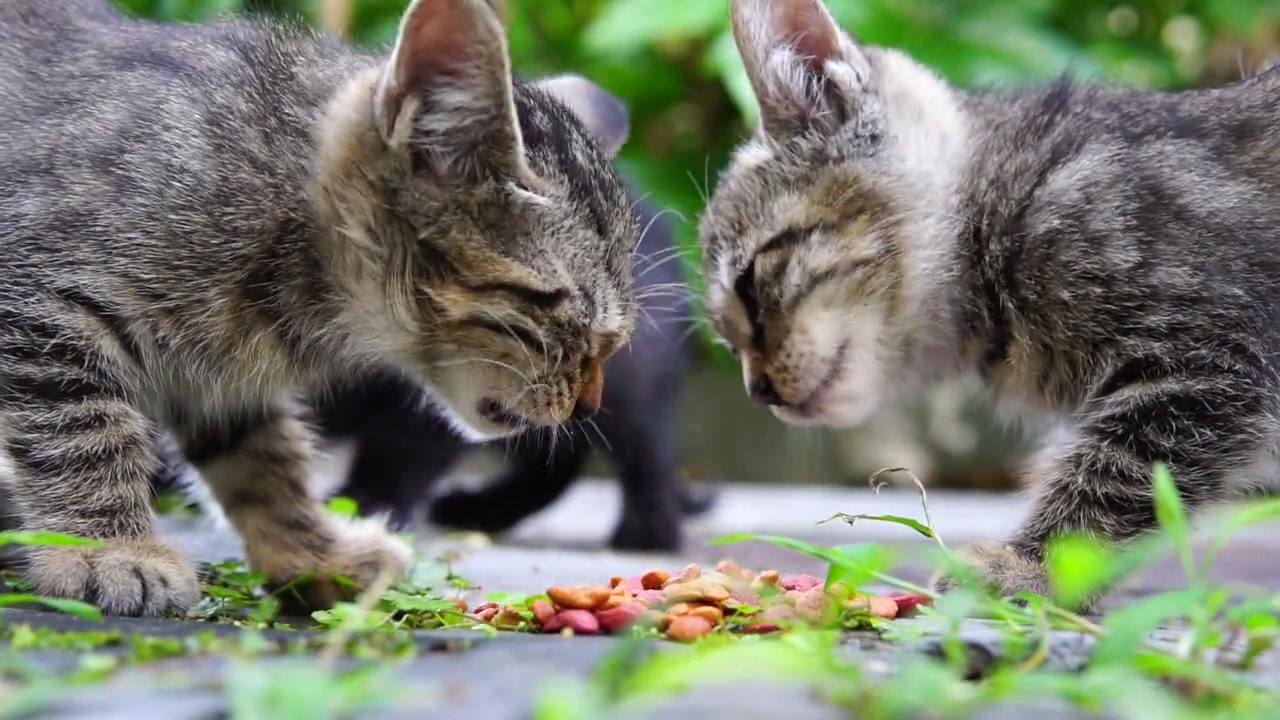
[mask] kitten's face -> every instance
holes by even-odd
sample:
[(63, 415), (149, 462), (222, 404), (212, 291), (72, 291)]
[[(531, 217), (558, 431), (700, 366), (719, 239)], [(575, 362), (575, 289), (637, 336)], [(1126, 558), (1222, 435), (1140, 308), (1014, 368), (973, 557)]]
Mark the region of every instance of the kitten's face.
[(922, 313), (928, 285), (951, 254), (951, 204), (960, 157), (955, 139), (963, 133), (962, 119), (944, 85), (897, 53), (860, 48), (836, 26), (818, 0), (734, 0), (734, 31), (760, 104), (761, 127), (755, 138), (743, 145), (722, 177), (700, 228), (712, 325), (740, 358), (746, 391), (789, 424), (849, 426), (865, 422), (917, 373), (919, 338), (932, 324)]
[(330, 204), (356, 204), (342, 212), (351, 248), (352, 288), (360, 307), (350, 322), (380, 353), (422, 381), (458, 428), (476, 441), (512, 434), (530, 425), (555, 425), (599, 407), (605, 361), (629, 339), (635, 320), (630, 256), (639, 236), (638, 220), (610, 158), (627, 136), (627, 114), (618, 102), (580, 77), (559, 77), (528, 84), (511, 82), (501, 25), (483, 0), (419, 0), (407, 12), (397, 46), (373, 94), (373, 113), (368, 113), (368, 83), (352, 105), (355, 143), (347, 136), (329, 159), (343, 179), (324, 189)]

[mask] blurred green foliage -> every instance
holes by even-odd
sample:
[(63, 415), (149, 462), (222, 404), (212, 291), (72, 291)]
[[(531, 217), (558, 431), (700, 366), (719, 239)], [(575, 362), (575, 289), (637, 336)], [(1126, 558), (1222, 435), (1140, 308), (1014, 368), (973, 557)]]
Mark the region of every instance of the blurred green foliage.
[[(899, 48), (961, 86), (985, 83), (1015, 84), (1055, 76), (1066, 70), (1137, 85), (1170, 89), (1225, 82), (1280, 51), (1280, 0), (826, 0), (837, 20), (861, 41)], [(698, 284), (693, 230), (705, 195), (732, 148), (754, 121), (754, 104), (728, 28), (727, 0), (507, 0), (513, 63), (525, 77), (572, 70), (584, 74), (625, 100), (633, 113), (632, 137), (619, 159), (625, 172), (659, 203), (678, 211), (687, 222), (679, 223), (692, 283)], [(121, 5), (146, 16), (190, 20), (221, 12), (248, 10), (298, 14), (371, 47), (390, 43), (407, 0), (120, 0)]]

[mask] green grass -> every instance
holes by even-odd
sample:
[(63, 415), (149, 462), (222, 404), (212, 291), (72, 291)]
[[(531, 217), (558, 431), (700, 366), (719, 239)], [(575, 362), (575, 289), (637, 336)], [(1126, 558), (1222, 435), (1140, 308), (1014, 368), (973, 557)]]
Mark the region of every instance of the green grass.
[[(738, 535), (717, 539), (717, 545), (765, 541), (824, 561), (827, 587), (837, 595), (878, 583), (932, 596), (936, 604), (911, 623), (834, 615), (826, 625), (794, 628), (773, 636), (741, 636), (719, 631), (689, 646), (646, 642), (654, 633), (636, 627), (589, 678), (564, 678), (539, 693), (534, 715), (541, 720), (605, 717), (709, 683), (779, 681), (802, 683), (830, 702), (858, 709), (859, 718), (962, 718), (993, 704), (1054, 697), (1085, 710), (1106, 710), (1123, 717), (1202, 718), (1270, 718), (1280, 696), (1251, 682), (1248, 670), (1280, 637), (1280, 597), (1253, 589), (1216, 586), (1206, 573), (1234, 533), (1280, 516), (1280, 500), (1255, 501), (1232, 511), (1202, 551), (1193, 547), (1191, 525), (1167, 469), (1155, 468), (1153, 495), (1160, 531), (1125, 548), (1108, 547), (1082, 535), (1060, 538), (1048, 551), (1052, 596), (995, 597), (958, 560), (934, 528), (922, 487), (923, 520), (864, 512), (832, 516), (850, 525), (850, 538), (865, 522), (889, 522), (932, 539), (936, 565), (968, 578), (965, 588), (942, 596), (895, 576), (896, 554), (889, 546), (856, 542), (826, 547), (772, 535)], [(264, 577), (233, 561), (206, 567), (206, 600), (186, 615), (189, 621), (233, 623), (246, 629), (231, 638), (203, 632), (179, 640), (110, 631), (57, 632), (0, 622), (0, 717), (16, 717), (61, 696), (67, 687), (97, 682), (126, 667), (178, 656), (217, 654), (234, 658), (220, 684), (232, 718), (274, 717), (321, 718), (357, 717), (387, 703), (408, 702), (394, 674), (418, 653), (410, 631), (449, 628), (496, 630), (465, 615), (455, 602), (470, 585), (442, 562), (420, 564), (410, 578), (376, 584), (356, 600), (302, 618), (286, 615), (288, 587), (267, 592)], [(1170, 554), (1178, 556), (1188, 580), (1184, 588), (1146, 597), (1099, 620), (1072, 612), (1084, 597)], [(941, 633), (941, 656), (904, 652), (889, 675), (865, 668), (840, 640), (848, 628), (868, 628), (889, 641), (918, 639), (926, 632)], [(984, 618), (1002, 633), (1006, 653), (976, 679), (960, 632), (965, 619)], [(1089, 666), (1075, 673), (1048, 663), (1049, 633), (1064, 630), (1092, 636), (1095, 646)], [(80, 668), (64, 676), (48, 677), (27, 666), (23, 651), (66, 650), (81, 654)], [(89, 605), (38, 598), (20, 590), (0, 597), (0, 606), (34, 602), (96, 622), (102, 615)], [(77, 544), (85, 541), (55, 535), (3, 533), (0, 544)], [(1153, 630), (1176, 623), (1186, 629), (1173, 647), (1147, 642)], [(487, 599), (518, 607), (539, 596), (492, 595)], [(293, 656), (286, 664), (261, 665), (266, 655)], [(295, 630), (269, 641), (260, 630)], [(340, 500), (331, 509), (345, 515), (356, 510)], [(506, 629), (529, 630), (522, 622)]]

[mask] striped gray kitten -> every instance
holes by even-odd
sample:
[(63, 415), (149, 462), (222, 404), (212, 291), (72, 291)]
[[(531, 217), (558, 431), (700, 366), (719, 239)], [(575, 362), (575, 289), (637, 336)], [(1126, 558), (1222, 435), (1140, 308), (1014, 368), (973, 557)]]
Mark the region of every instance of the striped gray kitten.
[(819, 0), (733, 0), (733, 31), (758, 100), (762, 124), (724, 173), (701, 227), (710, 313), (718, 333), (739, 352), (747, 391), (786, 423), (854, 426), (928, 381), (963, 372), (980, 372), (1003, 405), (1033, 410), (1065, 425), (1065, 440), (1048, 448), (1033, 472), (1040, 494), (1020, 531), (1005, 543), (972, 547), (966, 555), (1002, 593), (1050, 591), (1042, 565), (1048, 540), (1074, 530), (1122, 544), (1155, 527), (1151, 476), (1155, 462), (1168, 463), (1186, 504), (1197, 511), (1245, 486), (1274, 482), (1280, 413), (1280, 317), (1280, 71), (1273, 69), (1224, 88), (1170, 94), (1069, 82), (1008, 91), (955, 89), (898, 51), (861, 45), (839, 28)]
[(609, 159), (628, 134), (626, 112), (616, 100), (580, 77), (564, 76), (533, 84), (512, 80), (502, 22), (483, 0), (417, 0), (407, 9), (390, 56), (374, 56), (303, 28), (234, 18), (203, 25), (163, 25), (126, 18), (97, 0), (5, 0), (0, 9), (0, 181), (0, 429), (13, 472), (5, 483), (21, 525), (106, 541), (98, 548), (40, 548), (29, 554), (26, 571), (39, 594), (90, 600), (112, 614), (153, 615), (189, 606), (200, 597), (194, 568), (155, 535), (148, 488), (160, 429), (172, 431), (243, 539), (249, 564), (279, 582), (314, 573), (303, 599), (320, 608), (351, 594), (335, 573), (364, 586), (381, 573), (405, 571), (410, 551), (376, 522), (342, 523), (326, 513), (308, 485), (310, 435), (292, 406), (298, 390), (345, 377), (373, 364), (395, 365), (426, 386), (452, 423), (473, 439), (505, 437), (529, 425), (555, 426), (599, 405), (603, 363), (630, 335), (635, 315), (629, 254), (638, 238), (638, 221)]

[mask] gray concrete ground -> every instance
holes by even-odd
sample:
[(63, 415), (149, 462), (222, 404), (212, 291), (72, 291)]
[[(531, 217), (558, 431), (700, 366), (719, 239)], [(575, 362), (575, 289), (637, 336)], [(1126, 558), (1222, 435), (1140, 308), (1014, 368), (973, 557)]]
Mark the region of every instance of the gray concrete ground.
[[(690, 524), (688, 548), (678, 555), (637, 555), (612, 553), (599, 549), (615, 521), (618, 498), (612, 482), (584, 482), (576, 486), (562, 501), (497, 543), (466, 536), (423, 537), (423, 554), (434, 557), (449, 555), (454, 572), (480, 586), (472, 598), (491, 592), (541, 593), (549, 585), (604, 582), (612, 575), (634, 575), (653, 568), (677, 569), (687, 562), (712, 564), (725, 556), (753, 569), (775, 568), (785, 572), (821, 572), (820, 562), (762, 543), (708, 548), (706, 539), (742, 532), (772, 533), (825, 544), (872, 541), (896, 545), (904, 562), (901, 577), (923, 581), (928, 570), (917, 560), (930, 543), (902, 527), (875, 523), (817, 525), (835, 512), (921, 515), (918, 497), (913, 490), (890, 488), (875, 496), (868, 490), (818, 487), (726, 486), (716, 510)], [(468, 632), (424, 633), (418, 640), (424, 653), (400, 669), (401, 687), (416, 692), (412, 708), (359, 717), (526, 718), (536, 691), (559, 678), (585, 678), (614, 646), (614, 639), (506, 634), (490, 638)], [(228, 706), (222, 684), (227, 658), (175, 658), (128, 669), (107, 681), (63, 694), (32, 718), (211, 718), (227, 716)], [(776, 717), (781, 710), (806, 719), (841, 716), (802, 685), (754, 682), (702, 689), (665, 700), (638, 713), (644, 717), (681, 717), (713, 712), (742, 717)], [(929, 497), (937, 528), (951, 546), (1009, 535), (1028, 509), (1025, 497), (936, 492)], [(1280, 525), (1257, 528), (1236, 537), (1215, 568), (1219, 580), (1255, 584), (1280, 591)], [(196, 560), (213, 561), (239, 556), (235, 537), (208, 522), (165, 519), (165, 532)], [(862, 635), (845, 646), (870, 672), (890, 672), (902, 653), (930, 649), (929, 639), (896, 646)], [(1071, 670), (1083, 664), (1091, 645), (1086, 637), (1063, 632), (1053, 642), (1049, 665)], [(1179, 585), (1181, 576), (1172, 560), (1129, 583), (1116, 601)], [(95, 627), (63, 615), (12, 609), (0, 617), (0, 622), (59, 628)], [(210, 625), (178, 622), (112, 620), (111, 625), (151, 636), (208, 630)], [(985, 623), (973, 621), (963, 635), (978, 654), (1002, 653), (999, 636)], [(76, 667), (73, 655), (46, 652), (27, 656), (51, 675)], [(1040, 717), (1083, 717), (1051, 704), (1033, 711)], [(1029, 708), (1006, 708), (991, 717), (1027, 717)], [(268, 672), (285, 672), (284, 664), (298, 659), (281, 658), (268, 661)]]

